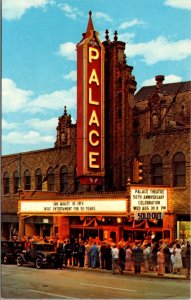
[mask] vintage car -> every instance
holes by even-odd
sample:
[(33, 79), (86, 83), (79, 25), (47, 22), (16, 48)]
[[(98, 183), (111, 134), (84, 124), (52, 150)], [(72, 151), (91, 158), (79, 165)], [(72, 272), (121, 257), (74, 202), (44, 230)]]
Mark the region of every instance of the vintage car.
[(24, 242), (16, 241), (1, 241), (1, 263), (5, 264), (10, 263), (16, 263), (17, 259), (17, 253), (22, 251), (23, 249), (24, 251)]
[(60, 258), (59, 254), (57, 254), (56, 250), (55, 252), (54, 245), (50, 243), (47, 243), (33, 242), (28, 249), (18, 253), (17, 258), (17, 264), (18, 266), (22, 266), (24, 264), (34, 264), (38, 270), (39, 269), (43, 267), (41, 266), (55, 267), (55, 269), (58, 265), (58, 262)]

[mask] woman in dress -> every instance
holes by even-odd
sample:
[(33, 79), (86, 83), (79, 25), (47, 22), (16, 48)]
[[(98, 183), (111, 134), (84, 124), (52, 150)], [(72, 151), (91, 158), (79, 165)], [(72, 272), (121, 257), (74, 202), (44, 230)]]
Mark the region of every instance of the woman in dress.
[(131, 271), (132, 257), (132, 251), (130, 245), (128, 245), (126, 249), (126, 269), (127, 271)]
[(157, 253), (157, 258), (158, 270), (158, 274), (159, 276), (163, 276), (164, 274), (164, 265), (165, 259), (163, 250), (160, 246)]
[(180, 269), (183, 268), (182, 263), (181, 248), (180, 244), (178, 243), (176, 246), (176, 247), (174, 251), (174, 260), (173, 273), (180, 273)]

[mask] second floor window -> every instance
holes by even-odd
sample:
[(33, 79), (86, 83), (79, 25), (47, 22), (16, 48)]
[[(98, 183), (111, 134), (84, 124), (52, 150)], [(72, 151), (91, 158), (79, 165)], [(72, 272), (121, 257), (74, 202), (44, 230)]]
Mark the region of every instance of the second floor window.
[(180, 152), (176, 154), (175, 155), (173, 159), (173, 186), (176, 187), (185, 187), (186, 185), (186, 174), (185, 161), (185, 157), (183, 153)]
[(18, 171), (15, 171), (13, 177), (13, 190), (14, 194), (18, 193), (19, 183), (19, 175)]
[(9, 194), (9, 188), (10, 190), (9, 183), (9, 175), (7, 172), (4, 174), (4, 178), (2, 179), (4, 179), (3, 184), (4, 190), (4, 194)]
[(68, 170), (66, 166), (64, 166), (61, 168), (60, 175), (60, 191), (63, 192), (68, 192)]
[(26, 170), (24, 174), (24, 189), (26, 190), (30, 190), (31, 188), (31, 180), (30, 171), (28, 170)]
[(163, 165), (162, 158), (158, 155), (156, 155), (152, 157), (151, 162), (151, 181), (152, 185), (162, 185), (163, 183)]
[(54, 176), (53, 169), (51, 168), (49, 168), (47, 173), (48, 177), (47, 181), (48, 187), (48, 191), (54, 191)]
[(35, 174), (36, 184), (36, 190), (42, 190), (42, 173), (40, 169), (37, 169)]

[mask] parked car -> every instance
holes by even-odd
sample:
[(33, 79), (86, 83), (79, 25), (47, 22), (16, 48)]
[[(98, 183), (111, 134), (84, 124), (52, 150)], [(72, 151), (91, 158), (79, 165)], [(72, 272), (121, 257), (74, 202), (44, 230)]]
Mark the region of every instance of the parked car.
[(60, 258), (60, 255), (55, 251), (54, 246), (53, 244), (47, 243), (33, 242), (28, 249), (18, 253), (17, 258), (17, 264), (18, 266), (22, 266), (24, 264), (34, 264), (34, 267), (35, 265), (37, 269), (43, 268), (41, 267), (45, 265), (49, 267), (58, 267), (58, 263)]
[(17, 259), (17, 253), (22, 251), (23, 249), (24, 251), (24, 242), (16, 241), (1, 241), (1, 263), (7, 264), (8, 263), (16, 263)]

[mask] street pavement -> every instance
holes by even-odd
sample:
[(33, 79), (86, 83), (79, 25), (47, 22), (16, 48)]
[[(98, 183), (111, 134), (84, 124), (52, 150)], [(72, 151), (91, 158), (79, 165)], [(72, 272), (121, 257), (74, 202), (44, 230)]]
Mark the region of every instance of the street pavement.
[[(179, 274), (175, 273), (177, 274), (171, 273), (164, 273), (164, 276), (158, 275), (157, 271), (152, 271), (144, 272), (144, 268), (142, 268), (140, 274), (134, 274), (134, 270), (133, 269), (130, 271), (124, 271), (123, 274), (125, 276), (133, 276), (144, 277), (168, 279), (176, 279), (187, 280), (191, 280), (186, 278), (186, 269), (181, 269)], [(112, 275), (112, 270), (108, 270), (99, 268), (90, 268), (86, 266), (85, 267), (71, 266), (67, 266), (67, 269), (76, 269), (80, 271), (95, 272), (104, 272), (111, 273)], [(122, 275), (121, 274), (117, 269), (114, 276), (118, 275), (118, 274)]]

